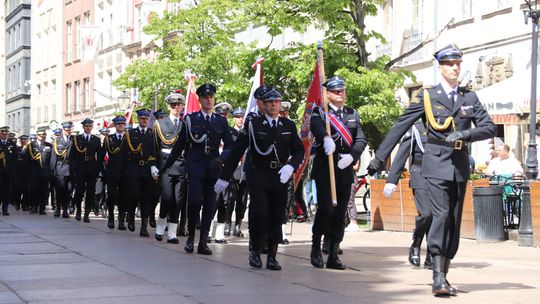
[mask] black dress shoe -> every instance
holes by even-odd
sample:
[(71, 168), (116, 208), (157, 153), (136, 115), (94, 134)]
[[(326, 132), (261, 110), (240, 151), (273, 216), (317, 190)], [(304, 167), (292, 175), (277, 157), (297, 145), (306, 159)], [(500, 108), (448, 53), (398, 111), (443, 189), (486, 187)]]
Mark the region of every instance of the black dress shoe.
[(114, 218), (113, 220), (109, 219), (108, 218), (108, 222), (107, 224), (108, 228), (113, 229), (115, 228)]
[(240, 238), (243, 238), (244, 236), (244, 235), (240, 229), (240, 225), (235, 225), (233, 232), (233, 236)]
[(89, 215), (85, 215), (83, 219), (83, 222), (88, 223), (90, 222), (89, 217)]
[(128, 230), (132, 232), (135, 231), (135, 224), (133, 223), (128, 223), (127, 228), (128, 226)]
[(283, 239), (281, 243), (279, 244), (288, 245), (289, 244), (289, 240), (287, 239)]
[(163, 239), (163, 235), (160, 235), (156, 233), (154, 235), (156, 240), (158, 241), (162, 241)]
[(310, 260), (312, 265), (317, 268), (323, 268), (324, 266), (323, 258), (320, 249), (317, 252), (316, 248), (314, 251), (313, 247), (310, 254)]
[(209, 237), (206, 239), (206, 243), (211, 243), (212, 241), (212, 239), (213, 238)]
[(212, 255), (212, 251), (210, 249), (207, 245), (206, 243), (199, 243), (199, 244), (197, 248), (197, 252), (198, 254), (207, 255)]
[(125, 231), (126, 229), (125, 223), (123, 221), (119, 221), (118, 226), (118, 230), (120, 230)]
[(20, 210), (20, 204), (15, 204), (15, 208), (17, 211)]
[(64, 211), (62, 214), (62, 218), (70, 218), (70, 216), (68, 212)]
[(140, 235), (142, 237), (149, 237), (149, 234), (146, 227), (141, 227), (140, 232), (139, 236)]
[(194, 251), (194, 242), (192, 237), (188, 237), (184, 248), (185, 252), (189, 253), (193, 253)]
[(420, 247), (411, 246), (409, 249), (409, 253), (408, 260), (411, 265), (418, 267), (420, 266)]
[(250, 251), (249, 258), (249, 263), (251, 267), (258, 268), (262, 268), (262, 262), (259, 254), (258, 256), (254, 251)]
[(282, 268), (278, 262), (274, 257), (270, 257), (270, 255), (267, 259), (266, 268), (270, 270), (276, 270), (278, 271), (282, 269)]
[(175, 244), (179, 244), (179, 242), (178, 238), (174, 238), (172, 239), (167, 239), (167, 243)]
[(54, 217), (60, 217), (60, 211), (55, 211), (54, 213)]
[(82, 220), (81, 219), (81, 214), (76, 214), (75, 219), (78, 221)]
[(268, 254), (268, 247), (266, 242), (265, 241), (262, 247), (261, 253), (264, 254)]
[(430, 254), (427, 254), (424, 262), (424, 268), (426, 269), (430, 269), (430, 271), (433, 267), (432, 259)]
[(222, 239), (220, 240), (216, 239), (215, 242), (215, 243), (222, 244), (227, 244), (227, 240), (226, 239)]
[(150, 217), (149, 220), (149, 224), (151, 228), (155, 228), (156, 226), (156, 221), (155, 217)]
[(7, 212), (2, 212), (2, 215), (7, 216), (11, 215), (8, 213), (10, 212), (5, 211)]
[(346, 268), (346, 267), (337, 257), (335, 258), (330, 258), (328, 259), (326, 264), (326, 268), (340, 270), (345, 270)]
[(29, 211), (29, 207), (23, 207), (22, 210), (25, 211)]

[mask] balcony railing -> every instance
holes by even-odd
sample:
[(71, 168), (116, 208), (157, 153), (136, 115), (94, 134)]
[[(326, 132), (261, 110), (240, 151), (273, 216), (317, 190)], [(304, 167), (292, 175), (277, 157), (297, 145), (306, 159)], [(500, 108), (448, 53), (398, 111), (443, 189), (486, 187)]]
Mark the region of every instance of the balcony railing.
[(386, 55), (390, 57), (392, 57), (392, 43), (390, 42), (386, 44), (377, 45), (376, 48), (376, 53), (377, 57), (382, 57), (380, 56)]
[[(423, 34), (421, 33), (418, 33), (407, 36), (406, 35), (403, 39), (403, 44), (404, 48), (402, 53), (405, 53), (409, 51), (419, 45), (422, 41)], [(409, 56), (406, 57), (401, 60), (398, 64), (399, 65), (405, 65), (413, 63), (420, 60), (424, 57), (424, 53), (423, 48), (421, 48)]]

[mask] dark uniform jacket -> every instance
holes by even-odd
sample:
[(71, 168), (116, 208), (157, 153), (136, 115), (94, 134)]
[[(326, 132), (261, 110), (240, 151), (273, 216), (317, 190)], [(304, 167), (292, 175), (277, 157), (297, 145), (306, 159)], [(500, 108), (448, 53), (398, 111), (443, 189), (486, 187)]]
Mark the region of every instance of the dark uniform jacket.
[[(357, 110), (344, 106), (341, 120), (351, 133), (353, 141), (352, 146), (348, 146), (339, 133), (331, 127), (331, 136), (335, 143), (336, 147), (333, 156), (336, 179), (341, 183), (352, 184), (354, 177), (353, 166), (358, 160), (367, 145), (366, 139), (360, 124), (360, 119)], [(325, 122), (323, 119), (324, 114), (321, 108), (315, 108), (311, 118), (311, 131), (315, 138), (315, 142), (316, 150), (311, 173), (312, 179), (329, 181), (328, 156), (325, 154), (323, 141), (324, 137), (328, 135), (326, 131)], [(352, 163), (346, 168), (342, 170), (336, 166), (340, 158), (338, 154), (350, 154), (353, 158)], [(333, 108), (329, 107), (329, 112), (337, 115)]]
[(141, 178), (152, 178), (150, 167), (152, 166), (157, 166), (155, 146), (153, 140), (152, 129), (148, 127), (143, 135), (139, 127), (126, 131), (123, 140), (117, 165), (115, 169), (117, 173), (126, 176)]
[[(179, 134), (183, 127), (183, 122), (180, 120), (177, 127), (175, 127), (173, 121), (171, 121), (170, 116), (154, 121), (154, 140), (156, 144), (156, 148), (158, 167), (162, 167), (166, 162), (170, 154), (175, 143), (178, 139)], [(166, 170), (165, 174), (176, 176), (185, 174), (185, 163), (184, 154), (180, 153), (171, 166)]]
[[(289, 164), (296, 170), (303, 160), (304, 156), (304, 148), (298, 135), (294, 122), (286, 118), (279, 117), (277, 123), (275, 130), (269, 124), (265, 115), (254, 117), (245, 126), (240, 133), (231, 152), (229, 160), (226, 162), (220, 178), (224, 180), (230, 180), (234, 171), (238, 165), (238, 162), (248, 147), (250, 152), (251, 158), (246, 177), (250, 186), (262, 187), (272, 189), (280, 185), (286, 188), (286, 184), (281, 184), (278, 172), (283, 166)], [(265, 153), (270, 150), (271, 144), (275, 147), (267, 156), (260, 153), (261, 152)]]
[[(200, 111), (187, 115), (184, 121), (184, 125), (175, 144), (171, 153), (166, 162), (161, 168), (162, 172), (170, 167), (185, 149), (184, 156), (186, 163), (186, 173), (191, 176), (195, 176), (201, 178), (205, 178), (209, 177), (209, 164), (218, 157), (225, 161), (230, 153), (231, 146), (233, 142), (227, 120), (220, 115), (212, 114), (212, 118), (208, 126), (203, 115)], [(219, 149), (221, 141), (223, 144), (223, 149), (220, 155)], [(214, 175), (213, 171), (210, 175)]]
[[(455, 104), (447, 95), (440, 84), (427, 90), (429, 94), (434, 118), (437, 123), (443, 124), (447, 117), (453, 117), (455, 121), (456, 131), (468, 130), (470, 135), (469, 142), (492, 138), (496, 133), (496, 127), (475, 93), (460, 87)], [(443, 180), (463, 182), (469, 179), (469, 155), (466, 142), (461, 149), (454, 149), (453, 145), (444, 143), (445, 138), (454, 131), (451, 124), (446, 130), (437, 131), (430, 124), (427, 133), (428, 138), (422, 162), (422, 175), (426, 178), (435, 178)], [(424, 95), (422, 90), (416, 99), (411, 100), (411, 104), (401, 116), (385, 138), (375, 156), (382, 163), (390, 154), (393, 148), (410, 127), (420, 118), (426, 123), (426, 115), (424, 107)], [(471, 124), (475, 124), (476, 128), (471, 128)]]
[(52, 150), (52, 145), (48, 142), (44, 141), (40, 146), (37, 141), (32, 141), (25, 147), (23, 153), (27, 164), (28, 174), (29, 177), (38, 178), (47, 178), (51, 175), (52, 171), (50, 167), (50, 161)]
[(17, 154), (17, 147), (14, 141), (7, 139), (5, 143), (2, 143), (2, 140), (0, 140), (0, 174), (5, 175), (14, 175), (15, 173)]
[(56, 138), (52, 144), (53, 146), (53, 151), (51, 154), (51, 168), (53, 171), (54, 175), (59, 176), (70, 176), (69, 163), (69, 159), (70, 149), (72, 144), (71, 137), (66, 140), (65, 141), (63, 135)]
[(102, 154), (104, 155), (106, 154), (108, 158), (105, 169), (105, 178), (119, 178), (121, 175), (115, 175), (115, 170), (118, 164), (120, 156), (120, 151), (123, 140), (125, 137), (125, 132), (123, 135), (121, 140), (118, 139), (118, 134), (110, 134), (105, 137), (102, 148), (103, 149)]
[(27, 167), (28, 166), (27, 161), (25, 158), (25, 154), (26, 152), (23, 147), (19, 146), (17, 146), (17, 154), (15, 169), (15, 176), (18, 181), (24, 181), (27, 176), (28, 176)]
[(80, 174), (85, 175), (89, 174), (97, 177), (102, 168), (103, 157), (104, 157), (101, 147), (101, 142), (98, 136), (92, 135), (88, 141), (85, 139), (83, 134), (73, 137), (73, 141), (69, 156), (69, 168), (73, 177)]
[[(403, 170), (406, 160), (410, 159), (409, 166), (410, 177), (409, 184), (410, 188), (415, 189), (427, 189), (425, 179), (421, 174), (423, 153), (421, 149), (415, 134), (414, 134), (412, 127), (403, 138), (393, 161), (386, 180), (389, 183), (397, 185), (399, 179)], [(421, 121), (414, 124), (414, 125), (420, 137), (420, 143), (424, 149), (427, 143), (427, 138), (425, 132), (425, 127)]]

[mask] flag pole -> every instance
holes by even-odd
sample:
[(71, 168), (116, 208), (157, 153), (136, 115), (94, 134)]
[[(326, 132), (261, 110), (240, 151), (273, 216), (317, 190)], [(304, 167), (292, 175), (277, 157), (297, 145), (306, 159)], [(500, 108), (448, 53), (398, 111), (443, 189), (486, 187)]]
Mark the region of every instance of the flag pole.
[[(332, 204), (334, 207), (337, 206), (337, 198), (335, 180), (335, 172), (334, 165), (333, 154), (328, 155), (329, 176), (330, 180), (331, 194)], [(317, 48), (317, 59), (319, 68), (320, 78), (321, 84), (325, 82), (325, 74), (323, 52), (323, 46), (322, 41), (319, 41)], [(328, 103), (326, 95), (326, 88), (321, 85), (323, 103), (324, 107), (324, 111), (328, 116)], [(325, 119), (325, 125), (328, 136), (331, 136), (331, 131), (329, 119)]]

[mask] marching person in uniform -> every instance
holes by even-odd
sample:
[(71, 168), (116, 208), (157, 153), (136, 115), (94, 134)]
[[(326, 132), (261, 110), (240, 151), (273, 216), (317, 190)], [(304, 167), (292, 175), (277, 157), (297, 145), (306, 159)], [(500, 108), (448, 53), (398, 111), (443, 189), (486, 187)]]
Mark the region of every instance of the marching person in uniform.
[(20, 135), (19, 138), (20, 145), (17, 146), (17, 156), (15, 168), (15, 177), (13, 189), (13, 202), (15, 205), (16, 210), (23, 209), (23, 211), (29, 211), (28, 200), (28, 174), (27, 163), (25, 159), (23, 151), (28, 143), (28, 135)]
[(100, 147), (103, 158), (102, 162), (98, 176), (96, 180), (95, 195), (95, 202), (93, 210), (95, 215), (97, 216), (100, 214), (105, 218), (107, 210), (106, 203), (106, 190), (107, 186), (104, 169), (105, 170), (108, 159), (103, 148), (105, 138), (107, 138), (110, 132), (109, 127), (104, 127), (99, 130)]
[[(409, 171), (410, 173), (409, 187), (413, 190), (415, 204), (418, 214), (415, 220), (415, 228), (413, 234), (413, 242), (409, 249), (409, 263), (414, 266), (419, 267), (421, 260), (420, 256), (421, 246), (424, 236), (428, 233), (432, 218), (431, 204), (426, 186), (427, 182), (421, 174), (422, 160), (424, 149), (427, 141), (425, 125), (420, 120), (415, 123), (403, 138), (387, 176), (386, 183), (383, 192), (385, 196), (389, 197), (395, 190), (407, 159), (410, 159)], [(423, 267), (431, 269), (432, 265), (431, 256), (428, 249)]]
[[(494, 137), (497, 129), (475, 93), (458, 86), (458, 78), (461, 70), (462, 52), (456, 45), (449, 45), (433, 54), (438, 63), (441, 76), (441, 83), (432, 88), (423, 90), (411, 102), (405, 113), (401, 115), (380, 146), (374, 158), (368, 167), (370, 175), (384, 168), (385, 161), (404, 133), (420, 118), (427, 124), (427, 143), (424, 150), (421, 173), (427, 181), (427, 186), (432, 208), (432, 222), (428, 236), (428, 246), (433, 260), (433, 277), (432, 292), (436, 295), (456, 295), (456, 289), (452, 287), (446, 278), (450, 264), (458, 249), (459, 243), (461, 218), (466, 187), (469, 176), (469, 160), (468, 143)], [(476, 128), (470, 127), (473, 122)]]
[[(312, 167), (311, 176), (316, 182), (318, 204), (313, 226), (312, 245), (310, 256), (311, 264), (315, 267), (320, 268), (324, 266), (321, 250), (321, 238), (323, 234), (329, 241), (329, 254), (326, 265), (327, 268), (342, 270), (347, 267), (341, 263), (337, 255), (344, 235), (345, 223), (345, 216), (354, 177), (353, 165), (357, 161), (367, 145), (366, 139), (360, 124), (360, 118), (357, 111), (345, 105), (345, 94), (346, 85), (344, 79), (335, 75), (324, 83), (329, 101), (328, 108), (329, 113), (324, 113), (321, 108), (314, 109), (311, 119), (311, 131), (315, 139), (316, 152)], [(329, 154), (333, 154), (335, 173), (335, 181), (337, 197), (337, 205), (333, 208), (331, 194), (328, 159)], [(325, 126), (325, 118), (331, 122), (331, 134), (327, 134)]]
[[(289, 214), (292, 222), (294, 214), (295, 207), (294, 184), (292, 177), (287, 184), (287, 203), (286, 207), (284, 211), (285, 215), (283, 224), (282, 225), (282, 240), (281, 244), (287, 245), (289, 242), (286, 235), (286, 224), (289, 219)], [(279, 116), (286, 119), (290, 119), (289, 112), (291, 107), (291, 103), (287, 101), (282, 101), (279, 113)]]
[[(184, 155), (180, 154), (169, 168), (160, 174), (159, 178), (161, 193), (161, 201), (160, 210), (155, 232), (155, 239), (161, 241), (167, 226), (167, 243), (179, 244), (177, 236), (180, 213), (184, 219), (181, 223), (180, 231), (185, 231), (186, 218), (187, 190), (185, 162)], [(157, 154), (158, 168), (163, 166), (170, 154), (179, 134), (183, 127), (183, 122), (181, 114), (185, 104), (185, 97), (177, 91), (173, 91), (166, 97), (166, 101), (169, 107), (170, 114), (164, 118), (156, 120), (154, 124), (154, 140), (156, 144)]]
[(39, 129), (36, 133), (36, 139), (34, 142), (30, 142), (26, 147), (24, 153), (28, 165), (29, 185), (29, 191), (30, 213), (39, 213), (41, 215), (46, 215), (45, 208), (47, 204), (49, 196), (49, 178), (51, 174), (50, 161), (52, 150), (52, 145), (48, 142), (46, 142), (46, 133), (45, 129)]
[(249, 224), (251, 248), (249, 262), (252, 267), (261, 268), (262, 264), (260, 256), (264, 242), (268, 244), (268, 252), (266, 268), (273, 270), (282, 270), (276, 258), (278, 245), (282, 240), (281, 226), (287, 201), (287, 184), (293, 173), (303, 160), (304, 150), (295, 125), (291, 120), (279, 117), (279, 113), (282, 96), (274, 87), (260, 98), (264, 101), (265, 112), (263, 116), (254, 117), (249, 121), (240, 134), (220, 176), (214, 188), (217, 194), (226, 189), (236, 167), (245, 150), (249, 147), (251, 155), (251, 161), (247, 171), (248, 189), (251, 199), (249, 211)]
[(114, 208), (116, 204), (118, 207), (118, 230), (126, 230), (125, 223), (125, 218), (127, 210), (126, 191), (125, 179), (122, 177), (122, 173), (116, 170), (119, 161), (120, 151), (125, 134), (126, 122), (126, 118), (122, 114), (112, 119), (112, 121), (116, 132), (105, 137), (102, 149), (105, 150), (101, 153), (107, 155), (108, 159), (105, 170), (105, 178), (107, 182), (107, 193), (106, 197), (108, 212), (108, 221), (107, 225), (110, 229), (114, 229), (115, 225), (114, 214)]
[(70, 167), (69, 160), (70, 150), (72, 146), (72, 141), (71, 134), (73, 123), (71, 122), (64, 122), (62, 125), (62, 133), (57, 136), (53, 143), (53, 153), (51, 153), (51, 169), (53, 170), (54, 180), (54, 185), (57, 203), (54, 215), (55, 217), (59, 217), (62, 211), (62, 218), (69, 218), (68, 208), (70, 201), (72, 189), (72, 183), (70, 175)]
[[(183, 152), (186, 163), (186, 170), (188, 181), (188, 237), (184, 250), (188, 253), (194, 252), (195, 225), (199, 221), (202, 206), (202, 214), (199, 244), (197, 250), (197, 254), (211, 255), (212, 251), (206, 244), (215, 206), (216, 194), (213, 190), (213, 186), (221, 170), (222, 165), (229, 153), (232, 138), (228, 128), (227, 120), (223, 117), (212, 112), (215, 101), (214, 96), (217, 88), (210, 84), (203, 84), (196, 90), (201, 106), (201, 111), (188, 114), (185, 119), (185, 125), (180, 134), (166, 163), (161, 167), (160, 172), (165, 172)], [(221, 142), (223, 142), (223, 150), (220, 155), (219, 150)]]
[(154, 183), (157, 181), (159, 169), (157, 169), (155, 145), (153, 141), (153, 131), (149, 126), (150, 111), (146, 109), (141, 109), (137, 111), (137, 115), (139, 126), (126, 132), (120, 150), (120, 155), (115, 169), (117, 177), (123, 176), (125, 180), (125, 186), (130, 190), (126, 190), (128, 228), (131, 231), (135, 231), (135, 211), (138, 204), (141, 209), (141, 225), (139, 235), (143, 237), (150, 237), (147, 229), (150, 206), (152, 201)]
[(76, 207), (76, 220), (81, 221), (81, 204), (84, 196), (85, 204), (84, 222), (90, 222), (89, 215), (92, 210), (95, 203), (95, 195), (96, 181), (102, 165), (103, 157), (101, 146), (101, 142), (98, 136), (91, 134), (94, 121), (86, 117), (81, 123), (84, 131), (83, 133), (73, 137), (73, 141), (69, 156), (69, 167), (72, 178), (73, 176), (75, 187), (75, 194), (73, 198), (73, 202)]
[(2, 190), (0, 190), (0, 204), (2, 204), (2, 213), (5, 217), (9, 215), (8, 207), (11, 199), (12, 199), (12, 187), (13, 187), (17, 155), (17, 149), (15, 141), (8, 139), (9, 127), (5, 126), (5, 127), (0, 128), (0, 185), (2, 185)]

